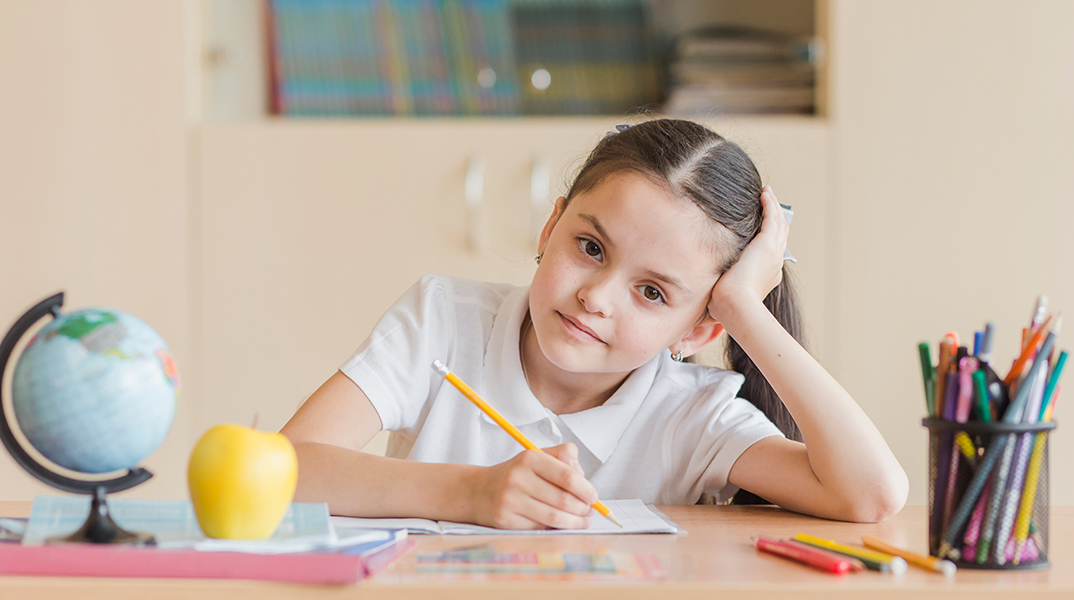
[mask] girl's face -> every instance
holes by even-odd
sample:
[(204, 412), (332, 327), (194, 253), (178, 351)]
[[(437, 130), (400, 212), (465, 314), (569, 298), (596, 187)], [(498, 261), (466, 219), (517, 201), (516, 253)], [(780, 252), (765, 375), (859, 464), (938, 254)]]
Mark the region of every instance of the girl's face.
[(718, 278), (715, 242), (718, 227), (695, 205), (675, 198), (643, 175), (627, 172), (611, 175), (594, 188), (575, 197), (564, 210), (562, 197), (540, 236), (541, 262), (533, 280), (530, 296), (530, 312), (541, 353), (557, 368), (572, 373), (628, 373), (670, 347), (690, 355), (719, 336), (722, 328), (706, 314), (712, 288)]

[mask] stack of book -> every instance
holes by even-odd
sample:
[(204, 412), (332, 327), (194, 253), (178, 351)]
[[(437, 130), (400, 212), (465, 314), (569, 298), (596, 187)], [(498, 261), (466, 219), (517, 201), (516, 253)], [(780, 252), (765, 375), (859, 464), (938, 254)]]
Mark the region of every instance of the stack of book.
[(268, 32), (273, 112), (291, 116), (377, 115), (394, 116), (507, 115), (517, 114), (518, 96), (507, 0), (268, 0)]
[(819, 59), (819, 49), (816, 40), (767, 31), (730, 27), (719, 27), (690, 32), (676, 40), (672, 59), (668, 67), (668, 96), (662, 111), (668, 114), (689, 116), (746, 113), (813, 113), (815, 109), (815, 65)]
[(238, 579), (325, 584), (351, 584), (384, 568), (415, 545), (405, 530), (335, 527), (325, 503), (292, 503), (273, 536), (266, 540), (232, 540), (207, 538), (201, 531), (190, 501), (110, 498), (108, 505), (111, 516), (125, 529), (152, 534), (156, 542), (147, 546), (81, 543), (48, 543), (52, 537), (72, 534), (85, 520), (91, 506), (88, 496), (40, 496), (34, 499), (29, 519), (0, 519), (0, 575), (33, 575), (91, 577), (154, 577), (165, 578)]
[(566, 2), (562, 0), (514, 0), (512, 11), (518, 68), (518, 79), (522, 84), (522, 111), (527, 114), (622, 114), (638, 107), (660, 103), (661, 87), (649, 5), (641, 0), (589, 0), (585, 2)]

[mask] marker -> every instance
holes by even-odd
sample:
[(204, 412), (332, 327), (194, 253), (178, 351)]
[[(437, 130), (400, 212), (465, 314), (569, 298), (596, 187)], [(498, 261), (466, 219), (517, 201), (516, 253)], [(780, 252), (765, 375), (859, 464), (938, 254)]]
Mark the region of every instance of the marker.
[(1009, 401), (1008, 392), (1001, 379), (990, 365), (992, 357), (992, 348), (995, 326), (990, 322), (986, 324), (981, 350), (978, 356), (980, 369), (984, 372), (987, 388), (989, 401), (994, 411), (994, 415), (1002, 415)]
[[(974, 372), (972, 376), (975, 400), (974, 408), (976, 409), (977, 417), (980, 421), (987, 423), (992, 421), (992, 408), (989, 399), (987, 376), (983, 367)], [(979, 360), (979, 365), (983, 364)]]
[(897, 575), (907, 572), (907, 561), (900, 557), (870, 550), (852, 547), (829, 540), (805, 534), (798, 534), (792, 539), (806, 544), (855, 558), (863, 562), (869, 569), (887, 572)]
[(873, 536), (865, 535), (862, 539), (863, 544), (869, 548), (905, 559), (908, 563), (949, 576), (954, 575), (957, 570), (956, 565), (952, 562), (934, 557), (917, 554), (894, 546)]
[[(542, 452), (544, 451), (538, 447), (501, 415), (486, 402), (482, 398), (438, 360), (434, 360), (432, 367), (436, 371), (491, 418), (510, 435), (527, 449)], [(591, 506), (602, 515), (621, 528), (624, 526), (599, 499)]]
[(921, 342), (918, 346), (923, 379), (927, 411), (930, 416), (935, 416), (935, 400), (934, 396), (935, 380), (935, 372), (932, 364), (929, 345), (927, 342)]
[(935, 417), (939, 418), (943, 417), (946, 388), (947, 375), (950, 371), (952, 345), (946, 338), (939, 344), (939, 361), (936, 371), (934, 392), (935, 398)]
[(762, 551), (790, 559), (823, 571), (835, 574), (842, 574), (865, 569), (864, 564), (857, 559), (819, 549), (808, 545), (785, 540), (779, 541), (759, 535), (754, 541), (756, 548)]

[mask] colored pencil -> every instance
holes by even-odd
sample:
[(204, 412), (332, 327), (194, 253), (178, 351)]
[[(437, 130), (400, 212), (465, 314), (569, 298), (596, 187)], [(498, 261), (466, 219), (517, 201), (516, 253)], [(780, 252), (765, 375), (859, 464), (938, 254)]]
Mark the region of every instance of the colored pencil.
[(950, 561), (930, 556), (920, 555), (904, 549), (899, 548), (873, 536), (865, 535), (862, 539), (863, 544), (868, 548), (902, 558), (911, 564), (946, 575), (953, 575), (957, 569), (956, 565)]
[[(1030, 358), (1044, 336), (1048, 333), (1047, 328), (1053, 317), (1049, 316), (1031, 336), (1029, 340), (1024, 346), (1023, 350), (1005, 379), (1003, 383), (1009, 387), (1021, 373), (1021, 369)], [(1062, 315), (1060, 314), (1057, 318), (1057, 328)]]
[(856, 559), (839, 554), (829, 552), (807, 545), (784, 540), (776, 540), (759, 535), (754, 541), (756, 548), (765, 552), (793, 560), (817, 569), (834, 574), (843, 574), (864, 569), (865, 565)]
[(798, 534), (792, 539), (812, 546), (850, 556), (863, 562), (869, 569), (900, 574), (907, 570), (907, 562), (903, 558), (888, 554), (841, 544), (837, 542), (805, 534)]
[[(434, 360), (432, 367), (449, 382), (516, 440), (527, 449), (542, 452), (544, 451), (538, 447), (494, 409), (466, 384), (453, 373), (439, 360)], [(622, 527), (621, 523), (601, 501), (597, 500), (592, 506), (602, 515), (620, 527)]]

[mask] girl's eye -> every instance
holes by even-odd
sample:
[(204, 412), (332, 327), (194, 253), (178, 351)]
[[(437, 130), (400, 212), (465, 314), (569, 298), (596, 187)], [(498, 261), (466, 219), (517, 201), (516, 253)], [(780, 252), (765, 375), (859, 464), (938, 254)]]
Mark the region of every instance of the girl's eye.
[(581, 246), (584, 253), (588, 256), (595, 258), (599, 258), (602, 254), (601, 247), (597, 243), (592, 240), (582, 239), (581, 242)]
[(660, 290), (652, 286), (646, 285), (642, 287), (642, 295), (648, 300), (652, 302), (663, 302), (663, 296)]

